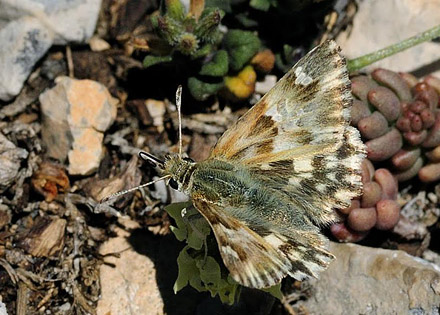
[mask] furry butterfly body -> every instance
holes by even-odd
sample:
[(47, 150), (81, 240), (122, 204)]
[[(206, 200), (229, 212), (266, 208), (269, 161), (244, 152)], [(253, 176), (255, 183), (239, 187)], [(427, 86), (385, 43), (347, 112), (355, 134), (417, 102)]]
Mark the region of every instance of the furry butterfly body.
[(318, 232), (320, 226), (333, 222), (336, 218), (334, 208), (349, 206), (351, 199), (361, 194), (360, 164), (365, 155), (364, 148), (357, 131), (349, 126), (351, 99), (350, 84), (344, 59), (339, 55), (339, 47), (332, 41), (328, 41), (314, 49), (302, 59), (253, 107), (223, 134), (212, 151), (208, 160), (198, 163), (183, 158), (179, 155), (170, 156), (163, 162), (150, 158), (170, 180), (171, 184), (191, 197), (194, 205), (207, 220), (213, 229), (223, 261), (234, 279), (241, 284), (249, 287), (262, 288), (274, 285), (287, 275), (300, 279), (317, 276), (319, 272), (325, 269), (334, 256), (326, 251), (327, 239)]

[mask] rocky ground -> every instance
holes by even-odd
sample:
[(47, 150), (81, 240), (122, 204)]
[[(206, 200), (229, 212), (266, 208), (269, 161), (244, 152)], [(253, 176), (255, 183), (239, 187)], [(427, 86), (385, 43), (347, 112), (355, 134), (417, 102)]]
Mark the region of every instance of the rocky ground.
[[(131, 1), (89, 0), (73, 4), (68, 1), (47, 1), (44, 9), (39, 1), (32, 1), (25, 7), (8, 0), (0, 0), (4, 11), (0, 20), (0, 314), (314, 314), (394, 314), (399, 313), (438, 314), (440, 302), (439, 209), (440, 187), (437, 180), (425, 184), (416, 177), (400, 184), (394, 200), (400, 209), (400, 221), (391, 229), (380, 229), (373, 223), (365, 233), (351, 234), (345, 238), (359, 243), (338, 243), (329, 229), (324, 231), (332, 240), (330, 249), (337, 259), (318, 280), (301, 282), (285, 279), (280, 300), (267, 293), (244, 288), (234, 306), (225, 305), (205, 292), (200, 293), (189, 286), (174, 294), (173, 288), (178, 272), (176, 260), (184, 244), (176, 239), (170, 227), (176, 223), (164, 210), (165, 204), (187, 200), (185, 196), (174, 191), (160, 182), (149, 188), (125, 195), (108, 206), (96, 207), (99, 200), (111, 194), (146, 182), (158, 175), (145, 163), (138, 160), (137, 153), (141, 149), (162, 157), (169, 152), (177, 152), (177, 117), (174, 94), (186, 73), (175, 73), (168, 68), (146, 68), (142, 62), (152, 41), (152, 28), (147, 19), (159, 9), (157, 1)], [(299, 58), (313, 44), (327, 38), (336, 38), (347, 58), (359, 56), (434, 26), (440, 14), (436, 1), (335, 1), (333, 5), (313, 4), (300, 14), (309, 28), (297, 28), (295, 57)], [(238, 101), (228, 91), (201, 101), (185, 89), (183, 96), (183, 149), (196, 162), (205, 159), (218, 138), (253, 103), (273, 86), (283, 71), (278, 67), (271, 72), (259, 75), (246, 98)], [(439, 43), (429, 42), (376, 65), (398, 72), (410, 72), (419, 78), (438, 71)], [(268, 46), (272, 43), (268, 30), (261, 27), (253, 27)], [(226, 15), (224, 25), (231, 23)]]

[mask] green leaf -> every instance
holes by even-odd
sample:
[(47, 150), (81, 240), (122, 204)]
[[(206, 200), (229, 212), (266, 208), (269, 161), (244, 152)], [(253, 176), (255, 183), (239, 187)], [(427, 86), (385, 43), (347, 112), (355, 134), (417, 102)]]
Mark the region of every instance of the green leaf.
[(195, 77), (190, 77), (188, 80), (188, 87), (193, 97), (197, 100), (202, 101), (206, 100), (209, 96), (213, 95), (219, 91), (223, 86), (224, 85), (223, 81), (216, 83), (210, 83), (202, 81)]
[(146, 69), (147, 68), (160, 63), (171, 62), (172, 60), (172, 56), (157, 56), (149, 55), (145, 57), (143, 61), (143, 65)]
[(230, 58), (230, 64), (231, 68), (235, 71), (242, 69), (244, 65), (250, 61), (253, 56), (257, 53), (261, 45), (261, 42), (257, 36), (253, 33), (248, 31), (236, 30), (230, 30), (225, 36), (224, 40), (224, 44), (229, 54)]
[(184, 202), (182, 203), (177, 203), (166, 206), (165, 209), (168, 213), (176, 222), (176, 226), (170, 226), (171, 230), (179, 241), (183, 241), (185, 240), (189, 247), (193, 249), (200, 250), (205, 242), (207, 236), (211, 233), (211, 229), (208, 223), (198, 211), (192, 206), (191, 202)]
[(178, 276), (173, 287), (174, 293), (176, 293), (189, 284), (189, 283), (200, 292), (203, 291), (203, 287), (201, 283), (200, 277), (198, 277), (199, 273), (199, 269), (198, 269), (196, 260), (188, 254), (189, 245), (182, 249), (177, 259), (178, 269)]
[(271, 3), (270, 0), (251, 0), (249, 4), (249, 5), (255, 9), (263, 11), (268, 11), (270, 7)]
[(239, 284), (237, 283), (229, 276), (225, 279), (222, 278), (221, 268), (217, 261), (212, 257), (208, 256), (205, 261), (199, 261), (197, 265), (200, 271), (200, 278), (204, 284), (205, 288), (210, 292), (212, 297), (218, 295), (223, 303), (233, 304)]
[(184, 247), (177, 258), (178, 270), (178, 276), (174, 285), (174, 292), (177, 292), (189, 284), (199, 292), (209, 291), (212, 297), (218, 295), (223, 303), (233, 304), (238, 292), (239, 284), (235, 282), (214, 258), (206, 254), (208, 251), (205, 240), (210, 233), (211, 229), (208, 223), (189, 202), (184, 203), (178, 203), (167, 206), (165, 209), (168, 213), (176, 222), (176, 226), (172, 228), (173, 233), (181, 240), (185, 240), (189, 244)]
[(275, 63), (278, 69), (282, 70), (283, 72), (287, 72), (292, 67), (294, 63), (293, 56), (294, 52), (294, 48), (292, 46), (285, 44), (284, 46), (283, 44), (283, 49), (282, 53), (277, 53), (275, 56)]
[(281, 281), (280, 283), (268, 288), (263, 289), (261, 290), (269, 293), (273, 296), (281, 300), (283, 296), (281, 290)]
[(213, 49), (213, 45), (211, 44), (206, 44), (203, 46), (194, 53), (191, 57), (192, 60), (199, 58), (204, 57), (210, 53), (211, 53), (212, 49)]
[(186, 224), (189, 224), (190, 228), (188, 228), (189, 233), (188, 234), (187, 242), (190, 247), (197, 250), (201, 250), (203, 245), (204, 245), (207, 237), (211, 232), (211, 228), (208, 223), (198, 211), (193, 207), (189, 208), (196, 213), (192, 214), (186, 214), (187, 220)]
[(169, 45), (175, 45), (179, 38), (185, 31), (184, 27), (183, 27), (182, 23), (174, 19), (167, 15), (163, 16), (159, 16), (155, 17), (152, 21), (153, 25), (156, 25), (155, 28), (158, 32), (161, 38), (167, 41)]
[(211, 61), (203, 65), (199, 73), (200, 75), (204, 75), (222, 77), (226, 75), (228, 71), (228, 55), (226, 51), (224, 50), (219, 50)]
[(173, 18), (174, 19), (182, 21), (185, 15), (185, 10), (183, 5), (180, 0), (165, 0), (166, 12), (166, 14)]
[(232, 279), (232, 277), (228, 275), (227, 279), (226, 280), (226, 285), (219, 290), (218, 294), (222, 303), (226, 303), (230, 305), (234, 304), (235, 299), (238, 298), (241, 286), (236, 282)]
[(171, 204), (165, 207), (165, 209), (171, 217), (175, 220), (176, 226), (172, 226), (170, 227), (171, 231), (175, 234), (176, 238), (180, 241), (182, 241), (186, 239), (188, 235), (188, 231), (187, 226), (183, 219), (181, 215), (182, 210), (191, 205), (191, 203), (189, 202), (184, 202), (182, 203), (177, 203)]
[(205, 283), (206, 286), (211, 286), (214, 284), (218, 283), (221, 279), (221, 273), (220, 266), (217, 262), (213, 257), (208, 256), (205, 261), (199, 261), (197, 265), (200, 271), (200, 276), (201, 280)]
[(199, 38), (206, 42), (213, 43), (215, 42), (218, 36), (218, 27), (225, 13), (222, 10), (210, 8), (206, 8), (203, 12), (194, 30), (194, 34)]
[(283, 53), (285, 58), (288, 58), (292, 56), (294, 50), (293, 47), (287, 44), (284, 44), (283, 47)]

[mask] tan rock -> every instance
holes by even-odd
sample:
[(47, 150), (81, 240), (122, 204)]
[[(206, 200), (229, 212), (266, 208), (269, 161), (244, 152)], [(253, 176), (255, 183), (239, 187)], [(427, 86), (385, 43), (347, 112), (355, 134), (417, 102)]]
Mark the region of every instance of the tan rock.
[(95, 171), (98, 167), (104, 153), (102, 143), (104, 134), (90, 128), (84, 129), (77, 129), (73, 131), (75, 141), (72, 144), (72, 148), (68, 154), (69, 165), (68, 170), (69, 174), (74, 175), (86, 175)]
[[(110, 239), (101, 246), (100, 253), (103, 255), (111, 253), (120, 253), (120, 257), (106, 256), (105, 261), (110, 265), (104, 264), (100, 267), (101, 298), (98, 303), (97, 314), (103, 315), (131, 314), (146, 315), (163, 314), (164, 305), (156, 280), (156, 272), (153, 261), (146, 256), (138, 253), (133, 250), (127, 240), (129, 233), (121, 228), (116, 228), (117, 236)], [(133, 228), (137, 226), (135, 222), (126, 220), (123, 224), (128, 227)]]
[(98, 167), (103, 155), (103, 133), (113, 122), (116, 116), (116, 106), (118, 101), (112, 97), (106, 88), (98, 82), (87, 80), (77, 80), (66, 77), (60, 77), (56, 79), (57, 86), (40, 95), (41, 110), (43, 115), (42, 137), (49, 156), (63, 162), (69, 157), (68, 172), (72, 175), (87, 175), (95, 171)]
[(159, 133), (163, 131), (164, 130), (163, 121), (163, 117), (166, 111), (165, 105), (166, 104), (162, 101), (151, 99), (147, 99), (145, 102), (145, 106), (146, 106), (149, 113), (153, 120), (153, 125), (157, 127)]

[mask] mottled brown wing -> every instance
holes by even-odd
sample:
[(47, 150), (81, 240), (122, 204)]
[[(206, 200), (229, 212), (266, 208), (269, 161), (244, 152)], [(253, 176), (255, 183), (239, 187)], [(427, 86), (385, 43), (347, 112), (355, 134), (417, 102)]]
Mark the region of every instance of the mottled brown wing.
[(304, 57), (254, 106), (223, 134), (212, 151), (210, 157), (237, 163), (246, 167), (268, 185), (284, 183), (280, 190), (286, 193), (287, 198), (303, 200), (311, 219), (318, 224), (331, 222), (335, 218), (332, 209), (348, 206), (352, 198), (359, 195), (361, 191), (360, 165), (365, 155), (364, 146), (360, 139), (358, 131), (349, 125), (352, 100), (348, 74), (344, 59), (339, 53), (339, 48), (334, 41), (327, 41), (311, 51)]
[(327, 41), (311, 51), (296, 64), (264, 97), (223, 134), (211, 152), (211, 158), (221, 158), (251, 165), (267, 163), (283, 159), (332, 151), (342, 143), (343, 134), (348, 125), (352, 100), (350, 90), (350, 83), (344, 59), (339, 53), (339, 48), (334, 41)]
[(252, 224), (254, 230), (250, 229), (249, 224), (230, 214), (238, 209), (226, 209), (199, 199), (194, 199), (193, 204), (207, 220), (213, 229), (223, 261), (234, 280), (245, 286), (255, 288), (264, 288), (272, 286), (280, 282), (282, 278), (288, 275), (300, 280), (309, 277), (317, 277), (318, 273), (327, 268), (328, 263), (335, 257), (324, 249), (327, 242), (317, 231), (299, 231), (293, 229), (287, 233), (283, 233), (274, 228), (269, 230), (267, 226)]

